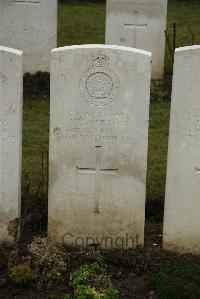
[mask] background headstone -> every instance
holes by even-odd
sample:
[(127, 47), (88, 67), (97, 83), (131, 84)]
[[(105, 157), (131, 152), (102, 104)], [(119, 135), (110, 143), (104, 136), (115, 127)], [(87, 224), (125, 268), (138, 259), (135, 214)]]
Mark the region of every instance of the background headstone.
[(151, 68), (151, 53), (140, 50), (116, 46), (87, 45), (60, 48), (52, 50), (51, 89), (50, 146), (49, 216), (48, 232), (50, 237), (57, 239), (64, 238), (65, 243), (69, 245), (81, 245), (85, 246), (89, 243), (101, 243), (101, 247), (133, 247), (143, 243), (144, 231), (146, 180), (148, 133), (149, 105)]
[[(23, 82), (22, 59), (22, 52), (20, 51), (0, 46), (0, 127), (1, 131), (0, 138), (0, 241), (12, 241), (17, 227), (17, 222), (16, 218), (19, 218), (20, 214), (21, 190), (21, 157), (22, 147), (21, 143), (22, 135), (22, 88)], [(13, 236), (13, 237), (9, 236), (8, 232), (8, 228)]]
[(24, 51), (24, 72), (34, 73), (38, 71), (49, 71), (50, 67), (50, 51), (57, 46), (57, 0), (0, 0), (0, 18), (1, 22), (0, 31), (0, 44), (4, 46), (10, 47)]
[(200, 254), (200, 46), (193, 46), (191, 47), (180, 48), (176, 50), (175, 59), (173, 85), (170, 128), (168, 156), (168, 160), (166, 190), (165, 205), (163, 245), (165, 249), (177, 251), (181, 253), (196, 253)]
[(164, 72), (165, 39), (166, 22), (167, 10), (167, 0), (107, 0), (106, 34), (106, 44), (122, 45), (145, 50), (152, 52), (152, 57), (153, 61), (152, 68), (152, 79), (162, 79)]

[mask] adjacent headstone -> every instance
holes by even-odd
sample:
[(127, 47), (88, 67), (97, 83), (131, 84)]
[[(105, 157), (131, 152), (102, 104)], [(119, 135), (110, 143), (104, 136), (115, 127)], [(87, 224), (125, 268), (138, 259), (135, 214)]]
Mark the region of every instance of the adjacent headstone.
[(200, 150), (200, 59), (200, 46), (194, 46), (176, 49), (175, 58), (173, 85), (169, 142), (167, 175), (165, 204), (164, 227), (163, 244), (164, 248), (182, 253), (189, 253), (200, 254)]
[(21, 156), (22, 146), (21, 142), (22, 136), (22, 84), (23, 80), (22, 61), (22, 52), (20, 51), (0, 46), (0, 131), (1, 129), (0, 136), (0, 241), (12, 241), (16, 237), (18, 220), (20, 213), (20, 207), (21, 197), (20, 193), (21, 185)]
[(0, 18), (1, 22), (0, 31), (0, 44), (9, 47), (10, 47), (24, 51), (24, 72), (34, 73), (38, 71), (50, 71), (50, 51), (57, 46), (57, 0), (0, 0)]
[(144, 234), (145, 202), (147, 158), (150, 83), (151, 56), (149, 52), (124, 47), (99, 45), (87, 45), (60, 48), (52, 50), (51, 88), (50, 149), (49, 215), (48, 233), (50, 237), (57, 239), (63, 239), (66, 245), (77, 246), (86, 246), (90, 244), (100, 244), (103, 248), (119, 247), (128, 248), (143, 244)]
[(149, 51), (152, 52), (153, 65), (152, 66), (152, 79), (162, 79), (164, 72), (165, 39), (166, 22), (167, 10), (167, 0), (107, 0), (106, 34), (106, 44), (111, 44), (128, 46)]

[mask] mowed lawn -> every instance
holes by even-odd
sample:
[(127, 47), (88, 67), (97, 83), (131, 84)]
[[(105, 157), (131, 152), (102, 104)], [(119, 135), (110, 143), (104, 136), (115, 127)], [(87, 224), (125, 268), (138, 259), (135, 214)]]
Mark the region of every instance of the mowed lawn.
[[(38, 98), (33, 100), (29, 99), (24, 100), (23, 144), (23, 189), (27, 181), (30, 182), (31, 190), (36, 190), (38, 184), (42, 176), (46, 174), (47, 167), (46, 166), (47, 160), (45, 154), (48, 150), (49, 112), (49, 101), (47, 100)], [(105, 4), (97, 4), (85, 3), (83, 4), (59, 4), (58, 21), (58, 46), (79, 44), (104, 43), (105, 35)], [(149, 144), (148, 161), (147, 192), (147, 200), (164, 201), (164, 196), (166, 167), (167, 153), (168, 131), (170, 107), (170, 103), (162, 101), (158, 96), (157, 101), (151, 103), (150, 110)], [(176, 22), (177, 26), (177, 46), (191, 45), (192, 37), (188, 30), (188, 25), (195, 34), (196, 43), (200, 43), (200, 3), (197, 1), (184, 1), (177, 3), (173, 2), (169, 3), (168, 16), (168, 30), (170, 42), (172, 41), (173, 23)], [(167, 48), (166, 50), (166, 73), (169, 74), (172, 70), (172, 62)], [(43, 174), (42, 170), (42, 152), (44, 152), (44, 159), (43, 163), (45, 169)]]

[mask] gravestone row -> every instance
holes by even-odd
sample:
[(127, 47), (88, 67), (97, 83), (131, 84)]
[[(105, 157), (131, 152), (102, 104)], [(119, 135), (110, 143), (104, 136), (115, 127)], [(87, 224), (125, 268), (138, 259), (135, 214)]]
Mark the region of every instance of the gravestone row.
[[(114, 248), (120, 246), (127, 248), (142, 245), (144, 240), (145, 200), (147, 159), (151, 56), (149, 52), (118, 46), (88, 45), (59, 48), (52, 51), (51, 82), (50, 158), (49, 205), (49, 214), (48, 235), (54, 239), (62, 240), (68, 245), (86, 245), (92, 243), (99, 243), (106, 248)], [(164, 222), (163, 243), (164, 248), (181, 252), (200, 253), (200, 222), (199, 217), (200, 205), (199, 196), (200, 192), (199, 177), (200, 169), (198, 148), (200, 144), (199, 132), (200, 90), (200, 46), (177, 48), (175, 58), (169, 143)], [(22, 52), (16, 50), (0, 47), (0, 75), (1, 133), (0, 146), (1, 150), (0, 163), (0, 240), (10, 241), (17, 236), (9, 231), (9, 224), (20, 217), (21, 136), (22, 106)]]
[[(57, 0), (0, 0), (0, 19), (1, 23), (0, 32), (0, 44), (4, 46), (22, 50), (24, 53), (24, 72), (35, 73), (38, 71), (49, 72), (50, 60), (50, 51), (57, 46)], [(107, 0), (106, 25), (106, 44), (128, 46), (152, 52), (153, 56), (152, 75), (152, 79), (162, 79), (164, 70), (165, 36), (164, 32), (166, 28), (167, 0)]]

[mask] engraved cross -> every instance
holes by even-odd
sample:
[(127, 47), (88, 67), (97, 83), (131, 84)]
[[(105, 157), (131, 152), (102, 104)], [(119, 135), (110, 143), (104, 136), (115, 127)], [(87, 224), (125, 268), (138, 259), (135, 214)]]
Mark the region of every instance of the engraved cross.
[[(144, 23), (141, 23), (136, 21), (135, 23), (125, 23), (124, 25), (125, 29), (130, 30), (134, 31), (133, 32), (133, 36), (134, 40), (133, 42), (133, 46), (135, 47), (139, 46), (137, 44), (137, 38), (138, 30), (147, 30), (148, 28), (148, 24)], [(135, 17), (137, 20), (138, 16), (138, 11), (133, 12), (135, 13)]]
[(111, 169), (107, 168), (101, 168), (100, 164), (101, 162), (101, 157), (100, 153), (102, 146), (95, 146), (96, 156), (96, 164), (94, 168), (85, 168), (77, 167), (78, 171), (78, 173), (85, 174), (94, 174), (95, 176), (95, 198), (94, 209), (93, 213), (95, 214), (99, 214), (100, 213), (99, 209), (100, 191), (100, 176), (103, 175), (118, 175), (118, 168)]

